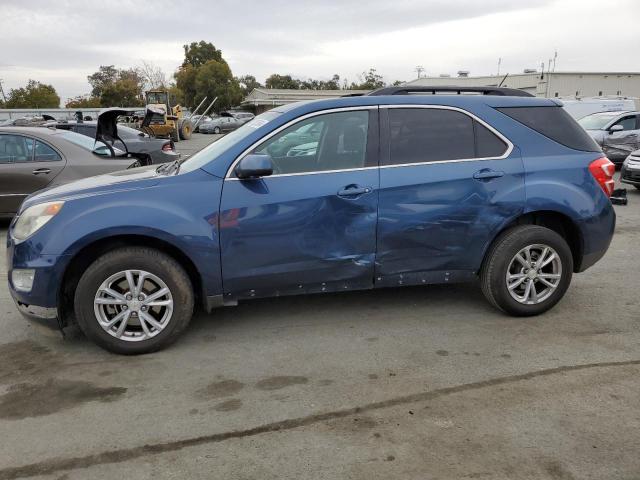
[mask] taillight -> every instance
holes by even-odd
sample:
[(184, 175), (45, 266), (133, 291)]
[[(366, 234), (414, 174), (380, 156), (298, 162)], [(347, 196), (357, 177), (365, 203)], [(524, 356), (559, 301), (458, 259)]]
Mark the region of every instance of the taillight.
[(162, 151), (169, 152), (173, 151), (174, 149), (172, 143), (165, 143), (162, 147)]
[(613, 177), (615, 172), (615, 166), (607, 157), (602, 157), (592, 162), (589, 166), (589, 171), (596, 180), (607, 196), (610, 197), (614, 189), (614, 181)]

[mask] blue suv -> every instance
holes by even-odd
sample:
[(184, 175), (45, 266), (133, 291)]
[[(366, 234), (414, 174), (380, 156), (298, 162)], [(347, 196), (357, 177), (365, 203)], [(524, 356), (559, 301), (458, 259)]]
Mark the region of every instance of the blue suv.
[(267, 111), (187, 160), (104, 175), (45, 190), (26, 199), (8, 234), (9, 287), (23, 314), (46, 320), (62, 328), (73, 320), (89, 338), (110, 351), (129, 355), (158, 350), (176, 339), (188, 324), (196, 307), (210, 311), (248, 298), (473, 281), (478, 280), (489, 302), (506, 313), (517, 316), (539, 315), (563, 298), (574, 272), (582, 272), (604, 256), (614, 232), (615, 216), (611, 203), (614, 167), (587, 133), (553, 100), (535, 98), (521, 91), (497, 88), (386, 88), (368, 95), (292, 104)]

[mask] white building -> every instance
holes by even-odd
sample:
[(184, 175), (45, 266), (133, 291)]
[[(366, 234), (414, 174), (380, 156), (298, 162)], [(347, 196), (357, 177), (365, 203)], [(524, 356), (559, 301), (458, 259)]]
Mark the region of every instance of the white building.
[(500, 86), (520, 89), (541, 97), (601, 97), (605, 96), (626, 97), (640, 97), (640, 72), (548, 72), (542, 73), (526, 69), (525, 73), (502, 75), (470, 76), (468, 72), (462, 71), (455, 77), (444, 75), (436, 77), (423, 77), (406, 83), (405, 85), (422, 86), (443, 86), (447, 85), (460, 86)]

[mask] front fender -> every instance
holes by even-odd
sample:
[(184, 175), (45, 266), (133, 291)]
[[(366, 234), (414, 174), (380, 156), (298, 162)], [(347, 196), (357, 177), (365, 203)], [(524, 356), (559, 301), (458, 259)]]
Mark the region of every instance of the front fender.
[(53, 255), (71, 259), (83, 249), (95, 242), (113, 237), (130, 236), (150, 237), (172, 245), (192, 261), (201, 277), (206, 295), (219, 295), (222, 290), (218, 227), (218, 213), (222, 181), (200, 170), (172, 178), (146, 189), (78, 198), (67, 201), (58, 216), (25, 242), (23, 249), (38, 255)]

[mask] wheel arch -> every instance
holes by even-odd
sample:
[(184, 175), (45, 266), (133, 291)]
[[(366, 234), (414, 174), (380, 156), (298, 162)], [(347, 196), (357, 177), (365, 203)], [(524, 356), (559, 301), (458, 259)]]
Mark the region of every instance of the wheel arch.
[(122, 234), (96, 239), (88, 243), (74, 253), (67, 265), (64, 272), (58, 293), (58, 302), (61, 318), (68, 318), (73, 312), (73, 300), (76, 288), (82, 274), (94, 260), (108, 252), (119, 248), (136, 246), (156, 249), (168, 255), (178, 262), (185, 270), (190, 279), (193, 286), (196, 303), (206, 307), (206, 296), (202, 276), (193, 260), (182, 250), (170, 242), (156, 237), (139, 234)]
[(567, 242), (572, 253), (574, 267), (573, 271), (576, 272), (580, 271), (584, 252), (584, 239), (582, 233), (576, 223), (567, 215), (557, 211), (551, 210), (539, 210), (524, 213), (503, 226), (497, 233), (493, 239), (486, 247), (483, 254), (483, 265), (490, 248), (504, 232), (513, 227), (520, 225), (536, 225), (546, 227), (562, 236)]

